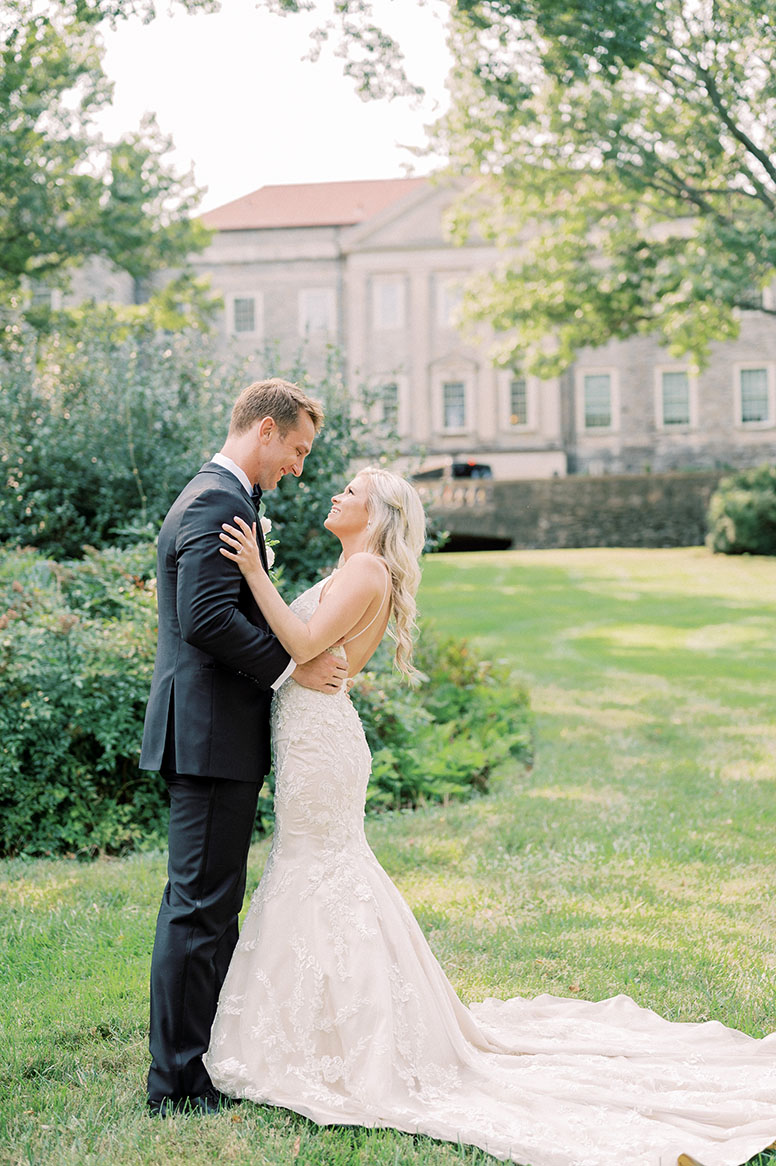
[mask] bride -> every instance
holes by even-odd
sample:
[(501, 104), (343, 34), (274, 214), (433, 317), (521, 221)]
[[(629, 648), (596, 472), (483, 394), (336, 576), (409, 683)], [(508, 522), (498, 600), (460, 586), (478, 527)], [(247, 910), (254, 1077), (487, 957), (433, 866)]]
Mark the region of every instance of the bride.
[[(776, 1034), (759, 1041), (717, 1023), (670, 1023), (622, 995), (598, 1003), (552, 997), (491, 999), (468, 1008), (456, 996), (402, 897), (377, 862), (366, 841), (362, 816), (371, 761), (363, 730), (346, 690), (332, 697), (303, 688), (289, 678), (275, 697), (273, 713), (276, 824), (271, 853), (252, 901), (224, 984), (204, 1063), (215, 1086), (228, 1095), (295, 1110), (316, 1122), (391, 1128), (480, 1147), (496, 1157), (530, 1166), (668, 1166), (700, 1162), (707, 1166), (739, 1166), (776, 1138)], [(287, 606), (261, 567), (255, 534), (242, 520), (224, 527), (222, 553), (237, 562), (274, 632), (298, 663), (335, 644), (353, 677), (367, 664), (393, 618), (397, 667), (409, 675), (424, 514), (415, 490), (404, 479), (381, 469), (366, 469), (335, 497), (324, 525), (342, 542), (341, 566)]]

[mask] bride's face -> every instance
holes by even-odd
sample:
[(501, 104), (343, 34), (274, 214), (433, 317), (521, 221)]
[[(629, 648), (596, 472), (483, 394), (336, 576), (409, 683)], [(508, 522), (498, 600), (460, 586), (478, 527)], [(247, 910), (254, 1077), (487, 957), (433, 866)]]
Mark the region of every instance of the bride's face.
[(357, 476), (340, 493), (332, 497), (332, 505), (323, 525), (338, 537), (359, 534), (365, 530), (369, 519), (367, 504), (368, 491), (366, 478)]

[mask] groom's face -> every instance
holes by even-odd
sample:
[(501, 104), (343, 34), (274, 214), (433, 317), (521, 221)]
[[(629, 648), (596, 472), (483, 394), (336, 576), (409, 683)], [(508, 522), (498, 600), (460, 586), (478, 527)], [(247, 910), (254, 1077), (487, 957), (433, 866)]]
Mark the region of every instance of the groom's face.
[(311, 448), (315, 435), (315, 427), (309, 415), (303, 410), (299, 410), (295, 424), (283, 434), (272, 418), (264, 418), (258, 428), (258, 475), (256, 482), (264, 491), (274, 489), (282, 477), (290, 473), (298, 478), (302, 473), (305, 459)]

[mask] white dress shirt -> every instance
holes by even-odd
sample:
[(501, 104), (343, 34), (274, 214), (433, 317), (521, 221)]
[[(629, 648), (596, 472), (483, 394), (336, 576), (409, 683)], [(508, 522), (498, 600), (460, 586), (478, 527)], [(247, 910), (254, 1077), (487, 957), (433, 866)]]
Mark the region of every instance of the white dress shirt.
[[(219, 452), (212, 456), (210, 460), (228, 470), (235, 476), (251, 498), (252, 494), (252, 485), (242, 468), (230, 458)], [(292, 674), (296, 667), (295, 661), (291, 660), (286, 668), (271, 686), (276, 691), (288, 677)]]

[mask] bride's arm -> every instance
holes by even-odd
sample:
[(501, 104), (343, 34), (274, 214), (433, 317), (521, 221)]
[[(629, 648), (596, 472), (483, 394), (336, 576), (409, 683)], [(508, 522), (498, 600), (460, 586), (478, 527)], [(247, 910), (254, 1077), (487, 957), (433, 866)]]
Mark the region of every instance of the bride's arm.
[(353, 554), (338, 573), (309, 623), (300, 620), (289, 608), (264, 570), (259, 555), (255, 532), (241, 518), (236, 517), (235, 522), (240, 528), (224, 523), (220, 537), (225, 544), (220, 553), (237, 563), (267, 621), (280, 642), (298, 664), (305, 663), (337, 643), (360, 620), (375, 597), (383, 594), (385, 583), (385, 570), (374, 556), (364, 553)]

